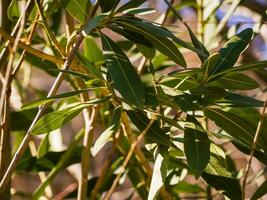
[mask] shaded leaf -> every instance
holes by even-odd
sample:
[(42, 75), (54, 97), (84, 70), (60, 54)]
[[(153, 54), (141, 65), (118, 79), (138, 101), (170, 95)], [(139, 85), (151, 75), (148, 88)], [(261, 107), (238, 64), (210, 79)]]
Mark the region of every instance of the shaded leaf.
[(130, 62), (128, 58), (111, 39), (104, 35), (101, 35), (104, 54), (106, 60), (106, 64), (111, 77), (114, 82), (115, 87), (126, 101), (140, 108), (142, 108), (144, 104), (145, 98), (145, 90), (143, 85), (136, 71)]
[[(171, 144), (170, 143), (170, 140), (169, 135), (168, 135), (160, 128), (159, 123), (158, 121), (155, 121), (151, 126), (147, 132), (145, 136), (146, 137), (150, 140), (158, 144), (167, 145)], [(133, 123), (139, 130), (139, 131), (143, 131), (149, 123), (150, 120), (148, 118), (143, 112), (139, 111), (135, 112), (135, 111), (130, 110), (126, 112)]]
[(193, 116), (187, 114), (186, 123), (184, 134), (184, 150), (187, 160), (189, 167), (194, 173), (197, 178), (199, 177), (209, 161), (210, 155), (210, 142), (208, 137), (206, 133), (199, 123)]
[(39, 158), (43, 156), (48, 153), (50, 147), (49, 138), (49, 133), (45, 135), (45, 136), (42, 140), (38, 148), (37, 154), (37, 158)]
[(107, 12), (112, 10), (113, 11), (116, 7), (120, 1), (121, 0), (107, 0), (109, 1), (105, 0), (98, 0), (98, 2), (100, 5), (102, 12)]
[(215, 81), (209, 83), (211, 84), (208, 85), (213, 85), (218, 86), (222, 88), (236, 90), (248, 90), (258, 88), (260, 85), (253, 79), (246, 75), (239, 73), (229, 73), (222, 77), (221, 77)]
[[(254, 136), (256, 129), (246, 120), (234, 114), (217, 109), (208, 108), (204, 108), (204, 112), (205, 116), (212, 120), (220, 127), (235, 139), (235, 141), (246, 147), (251, 147)], [(260, 136), (257, 147), (259, 149), (264, 149), (264, 142)]]

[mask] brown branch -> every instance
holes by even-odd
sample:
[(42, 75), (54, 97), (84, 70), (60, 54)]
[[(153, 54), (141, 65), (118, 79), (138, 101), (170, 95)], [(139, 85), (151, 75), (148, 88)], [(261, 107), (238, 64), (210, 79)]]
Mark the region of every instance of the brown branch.
[[(28, 145), (30, 141), (33, 136), (31, 133), (33, 127), (38, 120), (44, 113), (49, 104), (44, 104), (44, 105), (40, 107), (38, 112), (33, 121), (24, 138), (13, 158), (0, 184), (0, 192), (4, 190), (11, 177), (11, 176), (17, 165)], [(77, 50), (83, 39), (83, 34), (79, 33), (76, 38), (76, 42), (74, 44), (72, 49), (68, 55), (66, 61), (64, 62), (63, 69), (68, 70), (69, 70), (71, 63), (73, 60), (75, 55), (75, 51)], [(60, 72), (48, 94), (48, 97), (50, 97), (56, 93), (63, 80), (64, 74), (63, 72)]]
[(127, 166), (129, 161), (130, 161), (131, 157), (133, 154), (135, 149), (140, 143), (143, 139), (144, 136), (151, 126), (155, 120), (151, 119), (147, 126), (141, 133), (137, 138), (131, 145), (130, 149), (121, 167), (122, 168), (121, 172), (117, 175), (111, 187), (103, 199), (104, 200), (109, 200), (117, 185), (121, 177)]
[(244, 177), (242, 185), (242, 200), (245, 200), (246, 192), (246, 187), (248, 175), (252, 162), (253, 156), (257, 148), (257, 144), (261, 129), (263, 125), (263, 123), (266, 117), (265, 112), (266, 112), (267, 100), (267, 99), (266, 99), (260, 118), (259, 122), (258, 123), (255, 135), (253, 141), (250, 153), (249, 159), (247, 163), (247, 165), (245, 171)]

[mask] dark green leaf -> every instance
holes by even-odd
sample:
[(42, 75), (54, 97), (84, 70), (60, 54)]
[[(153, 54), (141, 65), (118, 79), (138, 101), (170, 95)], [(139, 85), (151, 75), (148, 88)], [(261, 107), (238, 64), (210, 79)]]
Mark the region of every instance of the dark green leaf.
[[(222, 193), (231, 199), (240, 200), (242, 195), (240, 185), (238, 180), (233, 178), (232, 179), (232, 174), (227, 170), (226, 165), (226, 160), (222, 157), (216, 154), (215, 156), (213, 153), (208, 164), (201, 176), (206, 182), (217, 190), (222, 191)], [(215, 150), (210, 149), (213, 151)]]
[[(145, 136), (146, 137), (150, 140), (158, 144), (167, 145), (171, 144), (170, 143), (170, 140), (169, 135), (168, 135), (160, 128), (159, 123), (158, 121), (155, 121), (152, 125), (147, 132)], [(130, 110), (126, 112), (133, 123), (139, 130), (139, 131), (143, 131), (149, 123), (150, 120), (148, 118), (143, 112), (139, 111), (135, 112), (135, 111)]]
[(98, 2), (100, 5), (101, 9), (103, 13), (106, 12), (108, 12), (112, 10), (113, 11), (116, 7), (120, 1), (121, 0), (107, 0), (109, 1), (105, 0), (98, 0)]
[[(162, 53), (169, 57), (171, 59), (178, 64), (184, 67), (186, 67), (186, 63), (183, 57), (183, 56), (179, 50), (165, 35), (170, 33), (169, 32), (162, 28), (149, 23), (141, 22), (143, 21), (134, 20), (126, 18), (118, 18), (115, 22), (120, 25), (124, 27), (127, 30), (133, 31), (138, 33), (142, 35), (153, 44), (154, 47)], [(163, 32), (164, 38), (160, 35), (155, 36), (159, 31)], [(166, 31), (166, 34), (165, 33), (164, 31)]]
[(253, 63), (241, 65), (236, 67), (230, 68), (224, 71), (218, 73), (211, 76), (210, 77), (209, 79), (210, 81), (219, 77), (225, 74), (231, 73), (234, 72), (240, 72), (244, 71), (251, 70), (263, 69), (267, 67), (267, 61), (258, 61)]
[[(208, 107), (204, 108), (204, 112), (205, 116), (212, 120), (220, 127), (230, 135), (233, 137), (236, 142), (249, 148), (251, 147), (255, 132), (255, 127), (254, 127), (246, 120), (234, 114), (217, 109), (207, 108)], [(258, 149), (264, 149), (264, 141), (260, 138), (259, 137), (258, 144)]]
[(209, 83), (211, 84), (208, 85), (213, 85), (218, 86), (222, 88), (236, 90), (248, 90), (258, 88), (260, 85), (254, 80), (248, 76), (240, 73), (229, 73), (222, 77), (221, 77), (215, 81)]
[(189, 167), (194, 173), (197, 178), (200, 176), (209, 161), (210, 155), (210, 142), (208, 137), (206, 133), (199, 123), (193, 116), (187, 114), (186, 123), (184, 134), (184, 149), (187, 160)]
[(229, 93), (228, 95), (224, 97), (225, 98), (216, 102), (217, 103), (223, 103), (221, 104), (233, 107), (262, 107), (264, 103), (263, 101), (260, 101), (251, 97), (247, 96), (243, 96), (238, 94), (233, 93)]
[(49, 138), (49, 134), (50, 133), (46, 134), (44, 138), (42, 140), (38, 148), (37, 154), (37, 158), (43, 157), (44, 155), (48, 153), (50, 147)]
[(91, 62), (85, 57), (81, 54), (78, 52), (76, 52), (76, 55), (79, 60), (91, 74), (95, 77), (101, 79), (99, 80), (103, 80), (103, 77), (100, 69)]
[(86, 36), (91, 34), (92, 31), (100, 25), (101, 25), (102, 22), (108, 15), (104, 13), (99, 15), (98, 15), (93, 18), (88, 22), (90, 23), (87, 23), (83, 29), (82, 33)]
[(81, 22), (84, 22), (86, 18), (87, 14), (87, 8), (91, 5), (90, 1), (86, 0), (60, 0), (61, 5), (65, 8), (68, 13)]
[(256, 191), (251, 198), (251, 200), (255, 200), (259, 199), (266, 194), (267, 194), (267, 180), (263, 182), (261, 186), (260, 184), (260, 186)]
[(147, 59), (152, 60), (154, 58), (155, 54), (156, 53), (154, 48), (153, 47), (151, 48), (141, 44), (136, 44), (138, 49)]
[(114, 83), (115, 87), (126, 101), (140, 108), (142, 108), (144, 104), (145, 98), (145, 90), (143, 85), (136, 71), (132, 65), (128, 58), (111, 39), (104, 35), (101, 35), (104, 54), (106, 60), (106, 64), (109, 72)]
[(211, 186), (215, 188), (217, 190), (222, 191), (222, 195), (223, 194), (229, 198), (232, 199), (236, 200), (240, 200), (242, 199), (241, 197), (242, 195), (239, 183), (240, 182), (236, 179), (234, 179), (217, 175), (214, 175), (203, 172), (202, 174), (202, 178)]
[(219, 59), (211, 70), (209, 74), (212, 75), (228, 69), (230, 68), (235, 64), (239, 57), (241, 53), (245, 50), (253, 35), (253, 30), (250, 28), (244, 30), (238, 34), (232, 37), (223, 47), (219, 52), (220, 53), (220, 57)]
[(199, 49), (202, 53), (203, 54), (198, 54), (199, 57), (202, 62), (202, 63), (209, 57), (209, 53), (205, 46), (200, 42), (189, 26), (186, 24), (187, 29), (188, 29), (191, 40), (195, 48)]

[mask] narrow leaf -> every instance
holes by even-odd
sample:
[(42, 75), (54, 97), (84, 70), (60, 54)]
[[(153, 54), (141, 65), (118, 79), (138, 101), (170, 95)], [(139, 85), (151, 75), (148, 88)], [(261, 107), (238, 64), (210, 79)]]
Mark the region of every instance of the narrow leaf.
[(132, 65), (128, 58), (112, 40), (106, 36), (102, 34), (101, 36), (105, 59), (106, 59), (106, 64), (111, 77), (114, 82), (115, 87), (126, 101), (140, 108), (142, 108), (144, 104), (145, 98), (145, 90), (143, 85), (136, 71)]
[(219, 54), (220, 52), (220, 57), (219, 59), (211, 70), (210, 75), (226, 70), (230, 68), (235, 64), (239, 57), (241, 53), (245, 50), (249, 43), (253, 35), (253, 30), (250, 28), (244, 30), (238, 34), (234, 36), (220, 49)]
[(106, 102), (111, 97), (104, 97), (106, 98), (89, 101), (85, 103), (81, 103), (75, 106), (67, 108), (66, 109), (53, 112), (47, 114), (40, 118), (37, 122), (33, 127), (31, 133), (35, 135), (47, 133), (61, 127), (72, 119), (76, 116), (86, 107), (90, 105), (93, 105)]
[(86, 18), (87, 14), (87, 8), (91, 5), (90, 1), (86, 0), (60, 0), (60, 4), (65, 8), (68, 13), (81, 22), (84, 22)]
[(193, 116), (187, 114), (186, 123), (184, 134), (184, 149), (187, 160), (189, 167), (194, 173), (197, 178), (200, 176), (209, 161), (210, 155), (210, 142), (208, 137), (206, 133), (199, 123)]

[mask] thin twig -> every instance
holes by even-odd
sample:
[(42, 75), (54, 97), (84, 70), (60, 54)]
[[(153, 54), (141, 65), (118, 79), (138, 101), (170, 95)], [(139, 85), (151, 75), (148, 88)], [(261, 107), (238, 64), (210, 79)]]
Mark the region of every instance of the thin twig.
[(90, 198), (92, 200), (96, 199), (96, 196), (99, 190), (102, 187), (103, 183), (104, 179), (105, 181), (105, 177), (110, 167), (111, 162), (115, 152), (116, 152), (116, 141), (115, 141), (109, 153), (109, 154), (105, 160), (99, 176), (98, 177), (97, 181), (91, 193)]
[[(33, 48), (30, 46), (20, 41), (19, 40), (18, 47), (20, 48), (35, 56), (40, 58), (54, 63), (59, 65), (63, 65), (65, 61), (60, 57), (47, 54), (43, 52)], [(0, 27), (0, 35), (3, 36), (4, 39), (9, 41), (10, 43), (14, 43), (14, 40), (16, 40), (7, 33)], [(71, 63), (71, 69), (77, 70), (78, 71), (85, 72), (81, 66), (76, 64), (77, 63)]]
[[(0, 192), (4, 190), (11, 177), (11, 176), (17, 165), (28, 145), (30, 141), (33, 136), (31, 133), (33, 127), (38, 120), (44, 113), (49, 104), (44, 104), (44, 105), (40, 107), (38, 112), (33, 121), (24, 138), (13, 158), (0, 184)], [(68, 70), (75, 55), (75, 51), (77, 50), (83, 39), (84, 38), (81, 32), (77, 35), (76, 40), (74, 44), (72, 49), (68, 55), (66, 60), (63, 66), (63, 69)], [(64, 74), (63, 72), (60, 72), (48, 94), (48, 97), (50, 97), (56, 93), (63, 80)]]
[(260, 119), (258, 123), (255, 135), (253, 141), (250, 153), (249, 160), (248, 159), (247, 165), (245, 171), (244, 177), (242, 185), (242, 200), (245, 200), (246, 192), (246, 188), (247, 180), (249, 172), (252, 162), (253, 156), (257, 148), (257, 144), (261, 129), (264, 121), (266, 117), (265, 114), (267, 104), (267, 100), (266, 98), (262, 112), (260, 116)]
[[(31, 11), (29, 10), (31, 7), (31, 3), (32, 5), (33, 0), (29, 0), (26, 5), (23, 11), (22, 12), (22, 16), (21, 14), (16, 24), (13, 29), (12, 34), (11, 32), (11, 37), (15, 37), (15, 36), (17, 33), (19, 29), (21, 22), (21, 21), (23, 18), (27, 18), (27, 17), (29, 13), (28, 11)], [(3, 63), (4, 63), (7, 56), (6, 57), (8, 50), (8, 46), (9, 46), (11, 41), (9, 39), (5, 44), (5, 45), (0, 54), (0, 67), (1, 67)], [(2, 36), (4, 37), (3, 34)]]
[[(147, 175), (147, 180), (149, 181), (146, 181), (148, 186), (150, 185), (150, 183), (152, 176), (152, 172), (153, 172), (146, 158), (139, 147), (138, 146), (135, 148), (135, 152), (142, 165), (142, 166), (145, 170)], [(123, 112), (121, 116), (123, 126), (122, 126), (124, 131), (126, 134), (128, 138), (130, 143), (133, 143), (135, 141), (134, 134), (133, 134), (131, 129), (129, 120), (127, 115), (126, 112)]]
[(151, 119), (147, 126), (141, 133), (137, 138), (131, 145), (130, 149), (121, 167), (122, 168), (121, 172), (117, 175), (111, 187), (103, 199), (104, 200), (109, 200), (117, 185), (122, 175), (126, 168), (128, 163), (130, 160), (132, 155), (133, 155), (135, 148), (139, 145), (142, 140), (144, 136), (151, 126), (155, 120)]

